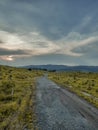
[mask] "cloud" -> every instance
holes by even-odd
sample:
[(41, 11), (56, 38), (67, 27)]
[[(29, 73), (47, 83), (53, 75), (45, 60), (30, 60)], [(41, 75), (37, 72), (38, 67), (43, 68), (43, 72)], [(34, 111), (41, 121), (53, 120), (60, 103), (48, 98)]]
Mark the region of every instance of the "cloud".
[(74, 49), (73, 51), (77, 53), (83, 53), (83, 55), (90, 58), (91, 56), (91, 60), (93, 57), (94, 59), (98, 57), (98, 52), (97, 54), (98, 50), (98, 40), (94, 42), (93, 41), (93, 45), (92, 43), (84, 46), (80, 46), (80, 47)]
[(11, 33), (3, 31), (0, 31), (0, 37), (3, 42), (3, 44), (1, 44), (0, 49), (0, 53), (1, 59), (5, 60), (12, 59), (13, 56), (13, 59), (19, 57), (17, 58), (22, 57), (33, 56), (38, 55), (42, 55), (46, 54), (53, 53), (59, 49), (59, 46), (58, 46), (45, 38), (46, 37), (41, 36), (38, 32), (32, 32), (28, 34), (22, 34), (20, 35), (15, 33)]
[(1, 56), (6, 55), (18, 55), (16, 54), (21, 55), (26, 55), (30, 54), (30, 50), (19, 50), (21, 49), (17, 50), (9, 49), (0, 48), (0, 55), (3, 55)]
[(49, 54), (63, 54), (71, 56), (81, 56), (85, 53), (84, 52), (80, 52), (76, 51), (75, 50), (83, 46), (86, 46), (90, 44), (93, 44), (98, 41), (98, 37), (97, 36), (93, 36), (85, 37), (85, 35), (82, 35), (76, 32), (72, 32), (68, 34), (68, 35), (63, 38), (62, 38), (59, 40), (53, 41), (48, 39), (42, 35), (38, 32), (31, 32), (28, 34), (20, 34), (20, 35), (15, 33), (11, 33), (3, 31), (0, 31), (0, 36), (2, 43), (0, 46), (0, 55), (1, 59), (6, 60), (10, 60), (10, 61), (15, 59), (16, 58), (27, 57)]
[(0, 56), (0, 60), (13, 61), (13, 59), (14, 61), (13, 56)]
[[(4, 1), (0, 1), (0, 62), (4, 63), (3, 62), (2, 60), (7, 60), (12, 61), (11, 63), (19, 62), (22, 63), (21, 59), (24, 58), (26, 63), (30, 58), (30, 63), (34, 60), (39, 57), (37, 63), (41, 61), (45, 58), (44, 61), (49, 63), (52, 58), (52, 62), (56, 62), (57, 64), (60, 60), (62, 56), (63, 58), (62, 63), (64, 64), (65, 61), (72, 62), (76, 64), (77, 61), (78, 65), (80, 62), (86, 64), (90, 62), (88, 61), (93, 61), (93, 59), (97, 59), (97, 53), (98, 37), (97, 39), (98, 33), (98, 9), (97, 4), (98, 6), (98, 1), (80, 0), (71, 1), (65, 0), (40, 0), (2, 0)], [(48, 55), (52, 55), (50, 57), (50, 61), (48, 62), (49, 58)]]
[(81, 22), (80, 22), (76, 25), (75, 26), (72, 30), (77, 32), (81, 32), (83, 30), (87, 28), (92, 21), (93, 19), (93, 15), (89, 14), (85, 14), (87, 15), (85, 16), (81, 19)]
[(3, 44), (3, 42), (4, 41), (0, 40), (0, 44)]
[[(48, 1), (42, 0), (27, 0), (29, 1), (23, 0), (6, 0), (2, 0), (5, 2), (0, 1), (1, 4), (0, 9), (0, 28), (6, 31), (13, 32), (32, 32), (36, 30), (46, 37), (51, 40), (56, 40), (62, 38), (62, 37), (67, 35), (72, 31), (76, 31), (80, 32), (82, 31), (85, 35), (85, 31), (88, 35), (88, 33), (91, 33), (92, 29), (98, 22), (97, 21), (97, 15), (95, 15), (95, 5), (96, 7), (97, 3), (89, 1), (89, 5), (88, 2), (88, 0), (86, 1), (78, 1), (78, 0), (74, 2), (73, 1), (61, 0), (62, 1), (56, 0), (47, 0)], [(94, 15), (96, 16), (96, 21), (95, 21), (91, 19), (95, 19), (93, 16)], [(91, 10), (91, 6), (92, 4), (92, 8)], [(93, 25), (94, 22), (94, 26)]]
[(10, 49), (0, 48), (0, 58), (1, 60), (5, 60), (12, 61), (17, 58), (26, 57), (30, 56), (30, 50), (19, 50), (21, 49), (17, 50), (18, 49), (14, 50), (16, 49)]
[(98, 42), (98, 38), (97, 35), (92, 36), (94, 35), (93, 34), (89, 36), (88, 37), (84, 35), (80, 35), (80, 34), (76, 32), (72, 32), (70, 33), (65, 37), (64, 38), (59, 40), (58, 43), (59, 45), (60, 43), (60, 47), (61, 47), (59, 51), (59, 52), (56, 53), (63, 54), (73, 56), (80, 56), (85, 55), (85, 53), (81, 51), (82, 52), (76, 51), (75, 50), (79, 49), (77, 48), (85, 47), (92, 44), (92, 46), (96, 43), (94, 42)]

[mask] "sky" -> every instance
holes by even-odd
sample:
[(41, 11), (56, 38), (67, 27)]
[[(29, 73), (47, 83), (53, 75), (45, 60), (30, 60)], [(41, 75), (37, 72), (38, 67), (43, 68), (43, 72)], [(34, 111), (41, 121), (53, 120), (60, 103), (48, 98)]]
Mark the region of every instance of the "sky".
[(69, 66), (78, 65), (91, 65), (98, 66), (98, 0), (0, 0), (0, 64), (15, 66), (47, 64), (54, 64), (71, 65)]

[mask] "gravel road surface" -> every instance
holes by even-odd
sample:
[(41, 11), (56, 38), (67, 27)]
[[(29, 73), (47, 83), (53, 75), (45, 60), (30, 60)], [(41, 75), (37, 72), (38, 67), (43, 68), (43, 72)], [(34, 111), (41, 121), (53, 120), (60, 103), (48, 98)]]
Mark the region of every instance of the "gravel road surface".
[(95, 108), (88, 103), (69, 91), (60, 87), (56, 84), (50, 80), (46, 77), (41, 77), (37, 79), (37, 81), (36, 102), (36, 112), (38, 120), (37, 124), (38, 128), (38, 130), (98, 130), (98, 109)]

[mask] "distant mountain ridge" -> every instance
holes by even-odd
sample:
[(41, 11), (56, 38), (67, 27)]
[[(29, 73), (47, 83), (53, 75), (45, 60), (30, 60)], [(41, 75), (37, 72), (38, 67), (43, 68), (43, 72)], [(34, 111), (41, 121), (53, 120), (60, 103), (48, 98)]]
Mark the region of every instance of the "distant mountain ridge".
[(34, 69), (42, 69), (50, 71), (56, 70), (54, 71), (76, 71), (89, 72), (98, 72), (98, 66), (74, 66), (60, 65), (54, 65), (48, 64), (50, 65), (32, 65), (24, 66), (21, 68)]

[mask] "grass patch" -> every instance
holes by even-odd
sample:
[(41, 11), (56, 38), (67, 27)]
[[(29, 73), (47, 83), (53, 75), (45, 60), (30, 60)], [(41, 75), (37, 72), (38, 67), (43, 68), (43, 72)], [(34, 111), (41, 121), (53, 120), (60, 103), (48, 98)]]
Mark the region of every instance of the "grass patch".
[(49, 72), (49, 78), (62, 86), (67, 88), (71, 91), (75, 92), (78, 95), (82, 97), (91, 103), (98, 108), (98, 73), (93, 73), (89, 72), (91, 73), (79, 72)]
[(4, 66), (0, 66), (0, 130), (21, 130), (26, 129), (31, 130), (35, 129), (36, 120), (36, 116), (34, 112), (35, 112), (35, 90), (36, 92), (35, 81), (36, 77), (43, 75), (43, 71), (33, 70), (31, 71), (24, 69), (17, 68)]

